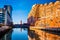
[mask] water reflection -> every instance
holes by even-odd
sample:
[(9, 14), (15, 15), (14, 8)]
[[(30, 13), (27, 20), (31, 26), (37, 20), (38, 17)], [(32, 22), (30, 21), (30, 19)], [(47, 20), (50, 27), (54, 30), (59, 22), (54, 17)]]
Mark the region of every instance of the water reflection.
[[(29, 40), (60, 40), (60, 35), (56, 35), (60, 33), (55, 34), (45, 31), (37, 29), (33, 30), (30, 29), (28, 33), (29, 35)], [(55, 33), (56, 33), (56, 32), (55, 31)]]
[(0, 40), (11, 40), (12, 31), (14, 30), (10, 30), (8, 33), (3, 36)]
[(29, 36), (28, 34), (29, 40), (40, 40), (39, 35), (35, 33), (36, 32), (31, 30), (28, 32)]
[(33, 30), (25, 28), (14, 28), (11, 30), (3, 36), (0, 40), (60, 40), (60, 35), (56, 35), (59, 34), (60, 34), (60, 33), (55, 34), (53, 33), (49, 33), (52, 31), (49, 31), (49, 32), (45, 30), (46, 31), (37, 29)]
[(28, 33), (26, 28), (22, 29), (24, 28), (14, 28), (11, 30), (0, 39), (3, 40), (28, 40)]

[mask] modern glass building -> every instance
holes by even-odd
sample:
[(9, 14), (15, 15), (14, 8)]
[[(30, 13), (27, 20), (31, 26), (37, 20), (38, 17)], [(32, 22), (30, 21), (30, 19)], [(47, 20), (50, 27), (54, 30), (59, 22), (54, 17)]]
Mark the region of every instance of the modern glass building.
[(4, 18), (5, 20), (4, 16), (5, 18), (4, 14), (5, 16), (3, 8), (0, 8), (0, 26), (4, 24)]
[(9, 5), (5, 5), (4, 8), (0, 8), (0, 26), (3, 25), (12, 25), (12, 7)]

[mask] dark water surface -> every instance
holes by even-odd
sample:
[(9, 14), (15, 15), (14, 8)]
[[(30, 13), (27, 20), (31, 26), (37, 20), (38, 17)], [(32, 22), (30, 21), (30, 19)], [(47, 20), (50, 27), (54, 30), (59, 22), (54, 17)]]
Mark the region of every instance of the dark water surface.
[[(56, 31), (52, 32), (54, 31), (49, 31), (37, 29), (33, 30), (25, 28), (14, 28), (11, 30), (3, 36), (0, 40), (60, 40), (60, 32), (54, 32)], [(57, 34), (56, 35), (56, 33), (57, 33)]]
[(28, 40), (28, 32), (27, 28), (13, 28), (13, 29), (8, 32), (8, 33), (3, 36), (1, 40)]

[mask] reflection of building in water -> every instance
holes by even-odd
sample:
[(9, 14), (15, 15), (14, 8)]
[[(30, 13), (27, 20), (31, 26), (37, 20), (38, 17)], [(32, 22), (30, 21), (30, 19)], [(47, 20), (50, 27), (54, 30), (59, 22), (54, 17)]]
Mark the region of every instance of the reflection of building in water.
[(22, 28), (20, 28), (21, 33), (22, 32)]
[(3, 36), (1, 40), (11, 40), (12, 36), (11, 37), (12, 33), (12, 31), (11, 29), (8, 33)]
[(28, 35), (29, 40), (39, 40), (40, 38), (38, 37), (40, 36), (36, 34), (35, 31), (30, 31), (29, 30)]
[[(46, 4), (35, 4), (35, 5), (33, 5), (32, 10), (30, 12), (28, 16), (28, 22), (30, 25), (33, 25), (33, 26), (30, 26), (30, 30), (33, 29), (34, 31), (29, 31), (29, 40), (60, 40), (60, 33), (57, 33), (57, 31), (60, 31), (60, 30), (57, 29), (57, 28), (60, 28), (60, 1), (57, 1), (55, 3), (50, 2), (49, 4), (46, 3)], [(47, 28), (56, 28), (56, 29), (52, 29), (52, 30), (55, 30), (56, 32), (49, 31), (48, 33), (47, 31), (40, 30), (41, 28), (45, 28), (46, 27), (46, 30)], [(59, 34), (58, 36), (57, 34)], [(51, 30), (51, 29), (48, 29)], [(53, 33), (55, 33), (53, 34)], [(34, 28), (35, 28), (35, 29)], [(56, 30), (57, 29), (57, 30)], [(56, 34), (57, 33), (57, 34)]]
[(37, 30), (32, 30), (31, 32), (31, 30), (28, 32), (29, 36), (28, 35), (29, 40), (60, 40), (60, 35), (53, 34), (49, 32), (45, 32), (41, 30), (35, 29)]
[(60, 27), (60, 1), (56, 1), (55, 3), (50, 2), (48, 5), (47, 3), (43, 5), (44, 4), (37, 4), (33, 5), (32, 9), (29, 14), (28, 17), (28, 23), (31, 25), (33, 25), (37, 27)]

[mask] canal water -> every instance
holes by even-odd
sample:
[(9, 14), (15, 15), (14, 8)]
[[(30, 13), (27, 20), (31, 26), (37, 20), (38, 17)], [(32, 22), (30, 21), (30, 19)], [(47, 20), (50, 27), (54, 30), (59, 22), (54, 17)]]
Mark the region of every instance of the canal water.
[(14, 28), (11, 30), (0, 39), (2, 40), (28, 40), (28, 32), (27, 28)]
[(0, 40), (60, 40), (60, 34), (59, 36), (60, 32), (56, 34), (55, 33), (57, 32), (53, 33), (48, 32), (41, 30), (37, 29), (33, 30), (29, 29), (29, 30), (26, 28), (14, 28), (11, 30), (3, 36)]

